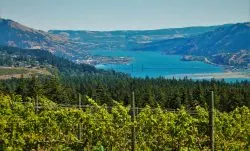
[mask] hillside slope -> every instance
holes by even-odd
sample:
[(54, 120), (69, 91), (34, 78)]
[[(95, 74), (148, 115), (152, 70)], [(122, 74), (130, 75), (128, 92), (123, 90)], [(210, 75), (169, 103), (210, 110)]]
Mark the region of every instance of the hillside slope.
[(182, 54), (205, 55), (211, 55), (219, 53), (224, 53), (237, 52), (240, 50), (247, 49), (245, 50), (250, 50), (250, 23), (237, 23), (239, 24), (235, 24), (228, 26), (223, 26), (218, 28), (213, 31), (211, 31), (195, 36), (184, 38), (178, 38), (150, 43), (137, 48), (137, 50), (151, 50), (153, 51), (158, 50), (166, 52), (168, 54)]
[(72, 59), (80, 54), (85, 52), (85, 48), (88, 46), (82, 44), (76, 43), (67, 38), (67, 37), (59, 35), (55, 35), (39, 30), (33, 29), (18, 23), (12, 20), (6, 19), (0, 19), (0, 45), (3, 45), (16, 47), (28, 49), (40, 49), (47, 50), (55, 54), (68, 58)]
[(95, 67), (89, 65), (83, 64), (77, 64), (73, 62), (63, 58), (56, 56), (49, 52), (44, 50), (34, 49), (22, 49), (13, 47), (5, 46), (0, 46), (0, 66), (11, 67), (43, 67), (41, 68), (46, 67), (52, 68), (54, 67), (58, 69), (62, 74), (69, 75), (74, 75), (81, 74), (87, 72), (93, 73), (96, 72), (102, 72), (97, 70)]
[(133, 50), (152, 51), (162, 51), (167, 54), (171, 54), (186, 55), (183, 60), (190, 61), (197, 60), (206, 62), (214, 64), (227, 65), (243, 68), (249, 68), (250, 66), (250, 23), (239, 23), (231, 25), (219, 27), (213, 31), (210, 31), (199, 35), (183, 38), (178, 38), (159, 41), (146, 44), (140, 46)]

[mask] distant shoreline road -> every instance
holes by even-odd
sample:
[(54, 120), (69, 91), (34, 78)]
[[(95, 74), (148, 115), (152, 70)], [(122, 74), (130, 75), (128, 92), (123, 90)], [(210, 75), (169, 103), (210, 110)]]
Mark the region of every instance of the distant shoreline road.
[(227, 72), (213, 73), (205, 73), (189, 74), (179, 74), (169, 75), (165, 77), (168, 78), (173, 77), (178, 78), (182, 78), (187, 77), (193, 79), (219, 79), (236, 78), (243, 78), (250, 79), (250, 73), (240, 72), (233, 72), (229, 71), (231, 72)]

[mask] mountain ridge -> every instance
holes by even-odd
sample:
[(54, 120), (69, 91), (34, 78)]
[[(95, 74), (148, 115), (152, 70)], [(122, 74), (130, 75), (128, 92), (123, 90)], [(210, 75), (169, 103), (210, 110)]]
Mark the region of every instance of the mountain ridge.
[(240, 50), (245, 49), (250, 50), (249, 39), (250, 41), (250, 29), (249, 22), (245, 22), (247, 23), (239, 23), (224, 27), (223, 26), (218, 28), (213, 31), (207, 32), (196, 36), (184, 38), (179, 38), (167, 40), (158, 41), (154, 43), (145, 44), (141, 48), (137, 48), (134, 50), (143, 49), (147, 50), (154, 49), (164, 51), (165, 53), (172, 54), (187, 54), (202, 55), (201, 52), (204, 52), (206, 56), (207, 55), (211, 55), (211, 49), (217, 50), (216, 51), (216, 53), (220, 51), (225, 52), (231, 52)]
[(99, 31), (77, 30), (49, 30), (49, 34), (50, 33), (57, 35), (62, 35), (66, 36), (74, 41), (79, 42), (85, 42), (92, 43), (95, 45), (94, 49), (127, 49), (125, 50), (131, 49), (140, 45), (141, 44), (153, 42), (166, 39), (173, 39), (179, 37), (186, 37), (200, 34), (209, 31), (211, 31), (221, 26), (228, 26), (226, 25), (220, 25), (216, 26), (199, 26), (195, 27), (175, 28), (166, 29), (148, 30), (127, 30), (105, 31)]

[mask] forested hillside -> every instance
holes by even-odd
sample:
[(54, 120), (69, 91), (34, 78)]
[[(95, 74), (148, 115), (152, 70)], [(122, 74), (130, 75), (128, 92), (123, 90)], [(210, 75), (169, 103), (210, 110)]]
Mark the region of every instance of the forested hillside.
[(54, 67), (59, 70), (61, 74), (72, 75), (76, 74), (80, 74), (84, 72), (96, 72), (97, 70), (92, 66), (84, 64), (77, 64), (70, 61), (61, 57), (58, 57), (47, 51), (38, 49), (23, 49), (12, 47), (4, 46), (0, 46), (0, 66), (10, 66), (23, 67), (27, 66), (36, 67), (43, 67), (52, 68)]
[[(95, 99), (98, 103), (112, 105), (112, 100), (122, 102), (126, 105), (131, 104), (131, 94), (134, 90), (136, 97), (136, 105), (139, 107), (143, 107), (150, 104), (153, 107), (157, 106), (158, 104), (165, 108), (178, 108), (182, 105), (191, 108), (199, 105), (203, 107), (207, 107), (208, 97), (210, 91), (214, 91), (215, 95), (215, 106), (218, 110), (225, 111), (230, 111), (236, 108), (244, 105), (250, 107), (250, 85), (248, 81), (232, 83), (227, 83), (224, 81), (195, 81), (187, 79), (179, 80), (175, 79), (155, 78), (133, 78), (124, 74), (111, 71), (105, 71), (96, 69), (92, 66), (81, 64), (76, 64), (65, 59), (57, 57), (46, 51), (36, 50), (29, 50), (6, 47), (2, 47), (0, 52), (5, 54), (3, 58), (11, 58), (12, 62), (6, 65), (15, 65), (17, 61), (21, 62), (29, 60), (37, 61), (37, 66), (42, 66), (50, 71), (54, 76), (39, 76), (39, 77), (4, 80), (0, 80), (0, 90), (9, 94), (21, 94), (24, 100), (28, 97), (45, 96), (57, 103), (63, 103), (72, 104), (77, 103), (78, 93)], [(83, 103), (87, 105), (87, 101), (84, 96)], [(5, 65), (6, 61), (2, 61), (1, 65)]]

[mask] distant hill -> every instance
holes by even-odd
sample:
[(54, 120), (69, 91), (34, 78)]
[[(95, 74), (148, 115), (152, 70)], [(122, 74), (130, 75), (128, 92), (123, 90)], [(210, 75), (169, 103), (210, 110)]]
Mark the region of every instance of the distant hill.
[(241, 50), (250, 50), (250, 23), (237, 23), (239, 24), (235, 24), (227, 26), (223, 26), (218, 28), (213, 31), (210, 31), (199, 35), (183, 38), (177, 38), (168, 40), (164, 40), (143, 45), (140, 47), (136, 48), (136, 50), (147, 50), (154, 51), (158, 50), (159, 51), (163, 51), (168, 54), (179, 54), (198, 55), (213, 55), (219, 53), (233, 53), (237, 52)]
[(76, 42), (80, 42), (92, 44), (92, 49), (106, 49), (118, 50), (116, 49), (122, 50), (120, 49), (128, 50), (132, 48), (137, 47), (140, 45), (157, 41), (176, 38), (184, 37), (188, 37), (201, 34), (206, 32), (215, 30), (217, 28), (221, 26), (211, 26), (207, 27), (197, 27), (175, 28), (166, 29), (150, 30), (131, 30), (109, 31), (86, 31), (76, 30), (78, 31), (72, 30), (51, 30), (48, 32), (59, 36), (65, 36), (70, 39)]
[(142, 45), (132, 50), (153, 51), (162, 51), (167, 54), (172, 54), (187, 55), (189, 56), (184, 56), (183, 60), (190, 61), (195, 61), (193, 60), (208, 62), (208, 63), (224, 65), (241, 68), (250, 68), (250, 23), (238, 23), (233, 25), (222, 26), (212, 31), (209, 31), (205, 33), (188, 37), (163, 40)]
[(77, 56), (78, 51), (79, 52), (83, 53), (85, 50), (85, 46), (81, 45), (83, 44), (76, 43), (67, 38), (67, 37), (59, 35), (54, 35), (43, 31), (30, 28), (11, 20), (7, 19), (0, 19), (0, 45), (3, 45), (16, 47), (28, 49), (40, 49), (47, 50), (55, 54), (57, 54), (66, 57), (73, 58), (73, 56)]
[(25, 26), (11, 20), (5, 19), (0, 19), (0, 31), (1, 35), (0, 39), (0, 43), (6, 45), (24, 48), (35, 48), (39, 49), (44, 48), (42, 49), (48, 48), (46, 49), (52, 51), (56, 51), (52, 48), (54, 44), (55, 43), (61, 43), (69, 41), (65, 38), (66, 37), (55, 35), (53, 35), (46, 32), (40, 30), (36, 30)]

